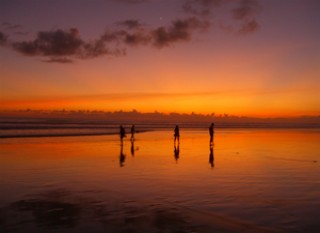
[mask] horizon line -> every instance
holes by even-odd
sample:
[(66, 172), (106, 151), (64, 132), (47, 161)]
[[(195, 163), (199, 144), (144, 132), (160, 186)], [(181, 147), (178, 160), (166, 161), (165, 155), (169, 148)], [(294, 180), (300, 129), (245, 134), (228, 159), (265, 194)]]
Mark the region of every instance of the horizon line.
[(168, 116), (173, 115), (179, 115), (198, 116), (218, 118), (233, 118), (231, 117), (240, 118), (249, 118), (268, 119), (272, 119), (283, 118), (287, 119), (302, 118), (319, 118), (320, 114), (299, 114), (291, 116), (285, 115), (272, 115), (266, 116), (268, 115), (244, 114), (240, 114), (218, 113), (214, 112), (210, 113), (203, 113), (194, 111), (188, 112), (165, 112), (156, 110), (152, 111), (140, 111), (136, 109), (128, 110), (118, 109), (120, 110), (110, 110), (88, 109), (69, 109), (65, 108), (59, 109), (39, 109), (25, 108), (23, 109), (0, 109), (0, 114), (3, 113), (47, 113), (51, 114), (68, 113), (78, 114), (82, 113), (91, 114), (118, 114), (116, 113), (128, 114), (132, 113), (144, 115), (151, 114), (159, 114)]

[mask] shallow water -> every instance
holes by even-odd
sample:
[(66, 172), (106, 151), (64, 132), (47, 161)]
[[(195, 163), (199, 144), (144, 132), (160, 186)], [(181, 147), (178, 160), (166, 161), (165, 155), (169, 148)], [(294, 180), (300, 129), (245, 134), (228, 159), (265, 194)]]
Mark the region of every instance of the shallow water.
[(213, 145), (210, 149), (208, 132), (203, 130), (182, 130), (179, 147), (174, 145), (172, 131), (156, 131), (137, 134), (133, 143), (126, 139), (122, 148), (117, 135), (82, 137), (30, 138), (1, 139), (0, 147), (0, 232), (89, 232), (168, 232), (320, 232), (320, 130), (292, 130), (218, 129), (215, 133)]

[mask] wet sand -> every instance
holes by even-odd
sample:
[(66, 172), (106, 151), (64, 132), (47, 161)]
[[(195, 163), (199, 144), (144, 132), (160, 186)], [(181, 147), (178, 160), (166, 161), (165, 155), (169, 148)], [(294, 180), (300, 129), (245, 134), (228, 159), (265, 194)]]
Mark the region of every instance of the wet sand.
[(319, 130), (284, 130), (224, 129), (216, 130), (213, 147), (210, 148), (208, 131), (181, 129), (180, 145), (173, 145), (173, 131), (159, 131), (137, 134), (134, 143), (126, 138), (122, 148), (117, 135), (85, 137), (25, 138), (2, 139), (0, 146), (0, 232), (193, 232), (320, 232), (320, 159)]

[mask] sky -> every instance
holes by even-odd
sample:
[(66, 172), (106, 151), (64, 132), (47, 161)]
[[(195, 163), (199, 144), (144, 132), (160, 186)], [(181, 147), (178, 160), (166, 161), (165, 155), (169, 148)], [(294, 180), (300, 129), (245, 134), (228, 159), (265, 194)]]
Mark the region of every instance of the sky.
[(320, 1), (316, 0), (80, 0), (0, 0), (0, 110), (36, 109), (49, 110), (65, 109), (70, 110), (79, 110), (129, 111), (133, 109), (143, 112), (214, 113), (264, 117), (285, 116), (320, 115), (320, 26)]

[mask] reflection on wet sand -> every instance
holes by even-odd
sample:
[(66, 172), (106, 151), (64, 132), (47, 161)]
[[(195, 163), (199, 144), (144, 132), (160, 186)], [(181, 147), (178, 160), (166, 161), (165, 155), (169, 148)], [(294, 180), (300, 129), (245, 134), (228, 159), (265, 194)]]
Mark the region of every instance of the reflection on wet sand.
[(120, 197), (109, 196), (105, 194), (106, 200), (100, 200), (95, 197), (77, 194), (64, 190), (59, 189), (32, 195), (28, 198), (14, 202), (8, 206), (0, 209), (2, 213), (1, 217), (0, 228), (1, 232), (22, 232), (26, 233), (45, 232), (54, 230), (54, 232), (88, 232), (88, 228), (92, 232), (130, 232), (134, 233), (143, 232), (179, 232), (183, 233), (196, 232), (210, 233), (215, 232), (222, 232), (227, 233), (231, 232), (266, 233), (281, 233), (282, 231), (269, 228), (260, 227), (252, 223), (239, 220), (228, 217), (194, 209), (186, 208), (177, 204), (154, 199), (134, 200), (123, 199)]
[(210, 151), (209, 158), (209, 162), (211, 166), (211, 168), (214, 168), (214, 149), (213, 151), (214, 147), (214, 133), (213, 129), (214, 125), (213, 122), (210, 128), (209, 127), (210, 137), (209, 145)]
[[(40, 227), (57, 228), (69, 228), (76, 227), (78, 223), (80, 216), (81, 210), (78, 204), (70, 203), (64, 201), (60, 201), (55, 199), (25, 199), (27, 200), (22, 200), (12, 203), (11, 207), (13, 211), (27, 213), (32, 214), (31, 221), (35, 223)], [(23, 222), (23, 218), (19, 220)]]
[(209, 158), (209, 162), (211, 166), (212, 169), (214, 166), (214, 158), (213, 145), (210, 145), (210, 151)]
[(132, 157), (134, 157), (135, 153), (134, 139), (132, 137), (131, 142), (131, 148), (130, 149)]
[(3, 214), (1, 216), (0, 228), (1, 232), (22, 232), (26, 233), (43, 232), (54, 229), (54, 232), (81, 232), (87, 232), (88, 228), (92, 232), (154, 232), (178, 232), (190, 232), (187, 230), (194, 227), (187, 222), (187, 217), (180, 208), (164, 204), (132, 201), (110, 196), (107, 200), (98, 200), (94, 197), (82, 196), (63, 190), (53, 190), (46, 193), (36, 194), (29, 198), (17, 201), (12, 203), (8, 206), (0, 209)]
[(123, 152), (123, 146), (124, 148), (123, 143), (122, 141), (120, 144), (120, 150), (119, 161), (120, 167), (123, 167), (125, 162), (126, 157), (124, 153)]
[[(54, 138), (41, 138), (6, 140), (0, 141), (0, 232), (11, 233), (30, 232), (34, 233), (41, 232), (117, 232), (199, 232), (203, 233), (220, 232), (304, 232), (319, 232), (319, 196), (320, 192), (319, 179), (319, 132), (288, 130), (227, 130), (215, 132), (214, 144), (210, 139), (207, 131), (184, 131), (181, 140), (183, 153), (181, 156), (178, 142), (173, 148), (172, 130), (150, 132), (139, 135), (139, 141), (124, 140), (122, 145), (115, 136)], [(142, 148), (138, 155), (136, 143)], [(135, 157), (128, 156), (133, 150)], [(214, 174), (209, 167), (215, 168)], [(177, 167), (175, 160), (180, 160)]]
[(174, 144), (174, 157), (176, 161), (177, 162), (178, 162), (180, 154), (180, 144), (176, 144), (178, 145)]

